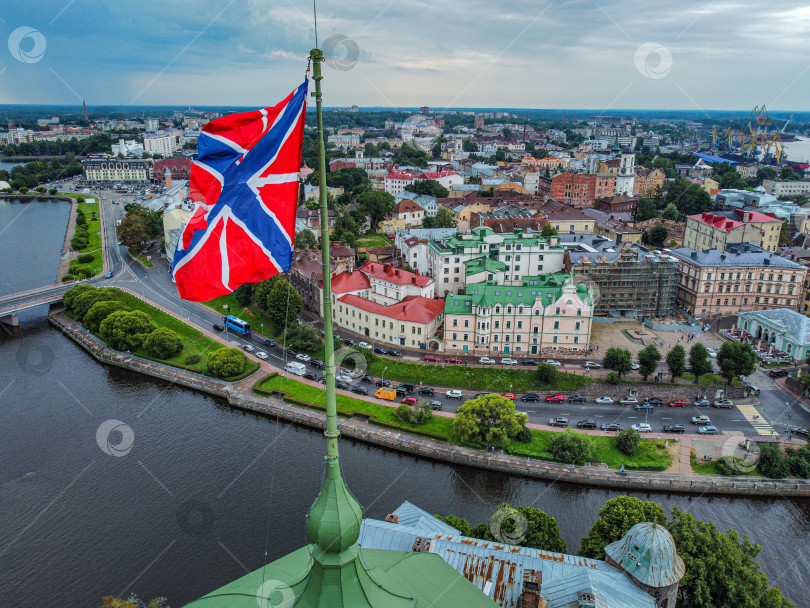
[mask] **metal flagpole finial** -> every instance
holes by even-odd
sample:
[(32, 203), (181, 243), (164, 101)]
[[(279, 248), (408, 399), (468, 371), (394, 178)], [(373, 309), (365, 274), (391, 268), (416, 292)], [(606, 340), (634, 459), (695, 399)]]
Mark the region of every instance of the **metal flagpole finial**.
[(317, 49), (318, 45), (317, 22), (317, 17), (316, 0), (313, 0), (313, 11), (314, 19), (315, 41), (315, 46)]

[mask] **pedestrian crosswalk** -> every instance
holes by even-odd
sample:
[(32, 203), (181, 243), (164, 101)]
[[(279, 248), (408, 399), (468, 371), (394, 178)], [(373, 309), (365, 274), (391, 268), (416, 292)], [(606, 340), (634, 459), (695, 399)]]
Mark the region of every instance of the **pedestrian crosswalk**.
[(775, 432), (771, 425), (767, 422), (760, 412), (752, 405), (736, 405), (737, 409), (741, 412), (747, 421), (751, 424), (758, 434), (765, 435), (771, 435)]

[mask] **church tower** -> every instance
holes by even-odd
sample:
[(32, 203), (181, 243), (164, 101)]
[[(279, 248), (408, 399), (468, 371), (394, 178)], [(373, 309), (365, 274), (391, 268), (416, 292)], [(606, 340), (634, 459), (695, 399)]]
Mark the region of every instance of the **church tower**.
[(633, 196), (634, 183), (635, 179), (635, 154), (628, 149), (621, 151), (620, 159), (620, 163), (617, 177), (615, 194), (621, 196)]

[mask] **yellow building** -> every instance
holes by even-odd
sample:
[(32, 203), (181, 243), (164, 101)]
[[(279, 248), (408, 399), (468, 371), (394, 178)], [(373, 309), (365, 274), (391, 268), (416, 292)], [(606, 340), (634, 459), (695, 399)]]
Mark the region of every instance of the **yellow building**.
[(638, 184), (638, 196), (645, 198), (652, 198), (658, 190), (662, 189), (666, 178), (665, 172), (661, 168), (650, 169), (643, 167), (636, 167), (636, 176), (637, 174), (636, 184)]
[(709, 212), (687, 216), (683, 246), (700, 251), (711, 249), (716, 249), (721, 252), (726, 250), (728, 244), (739, 243), (751, 243), (769, 252), (775, 252), (778, 247), (782, 224), (781, 219), (755, 211), (743, 210), (736, 210), (725, 212)]

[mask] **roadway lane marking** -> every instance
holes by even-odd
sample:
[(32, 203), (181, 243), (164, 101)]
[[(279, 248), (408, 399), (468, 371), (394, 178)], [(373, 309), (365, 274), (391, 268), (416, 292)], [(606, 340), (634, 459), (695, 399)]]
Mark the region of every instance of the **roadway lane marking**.
[(765, 435), (771, 435), (776, 433), (771, 426), (757, 410), (755, 406), (749, 405), (736, 405), (737, 409), (742, 413), (745, 418), (757, 432), (758, 434)]

